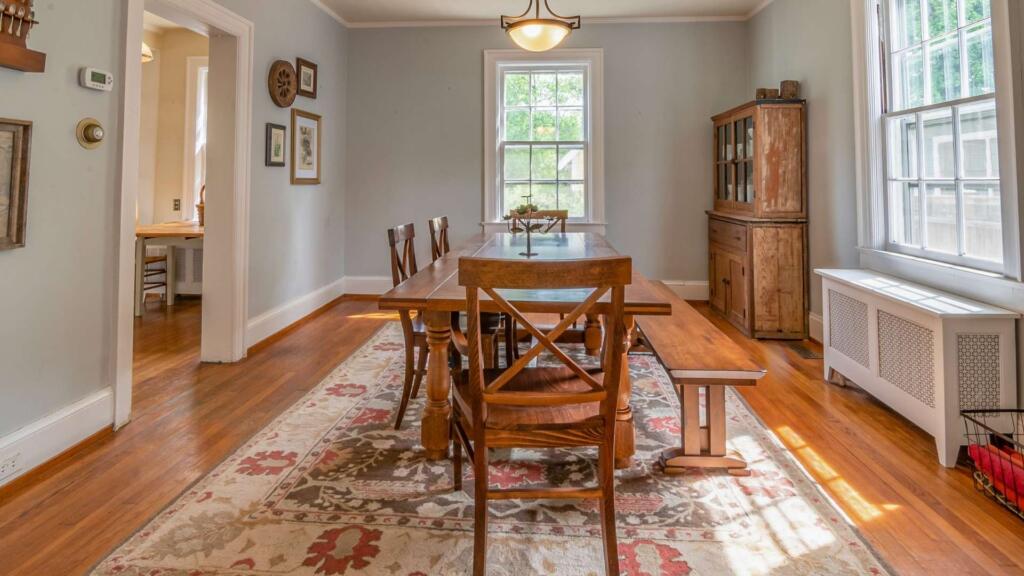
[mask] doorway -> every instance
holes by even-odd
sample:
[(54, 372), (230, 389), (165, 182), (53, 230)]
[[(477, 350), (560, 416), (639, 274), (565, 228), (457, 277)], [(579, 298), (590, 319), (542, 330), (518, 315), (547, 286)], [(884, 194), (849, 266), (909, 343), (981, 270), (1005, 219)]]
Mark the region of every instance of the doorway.
[[(245, 357), (246, 345), (248, 242), (248, 209), (251, 147), (252, 75), (254, 29), (252, 23), (211, 0), (129, 0), (125, 25), (125, 62), (123, 71), (122, 164), (120, 223), (118, 250), (116, 350), (113, 354), (115, 429), (131, 421), (133, 340), (136, 296), (137, 263), (146, 253), (136, 254), (136, 236), (139, 213), (155, 214), (158, 195), (154, 195), (152, 208), (142, 203), (140, 172), (142, 168), (143, 112), (143, 71), (140, 56), (147, 12), (177, 27), (208, 38), (208, 59), (204, 75), (196, 71), (196, 82), (206, 81), (205, 134), (194, 134), (197, 140), (206, 139), (199, 155), (194, 140), (182, 145), (177, 154), (191, 145), (193, 169), (181, 176), (181, 186), (169, 194), (179, 194), (178, 216), (193, 216), (189, 204), (195, 204), (196, 182), (205, 183), (204, 225), (201, 265), (202, 292), (200, 360), (204, 362), (235, 362)], [(167, 271), (168, 287), (174, 285), (179, 272)], [(193, 61), (193, 68), (202, 68), (200, 61)], [(180, 254), (169, 262), (182, 261)]]

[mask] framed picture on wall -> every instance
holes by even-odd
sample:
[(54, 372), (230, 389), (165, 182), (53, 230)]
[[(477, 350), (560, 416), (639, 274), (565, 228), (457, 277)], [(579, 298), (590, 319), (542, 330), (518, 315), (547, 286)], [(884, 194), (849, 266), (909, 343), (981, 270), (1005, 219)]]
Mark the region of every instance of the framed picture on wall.
[(23, 247), (25, 243), (26, 215), (32, 122), (0, 118), (0, 250), (4, 250)]
[(291, 119), (292, 138), (291, 155), (291, 184), (319, 184), (321, 180), (321, 116), (308, 112), (293, 108)]
[(315, 99), (317, 98), (318, 76), (318, 69), (316, 64), (310, 61), (301, 58), (297, 58), (296, 63), (296, 70), (298, 78), (298, 95)]
[(265, 166), (282, 167), (286, 165), (286, 126), (268, 123), (266, 125), (266, 138), (265, 161)]

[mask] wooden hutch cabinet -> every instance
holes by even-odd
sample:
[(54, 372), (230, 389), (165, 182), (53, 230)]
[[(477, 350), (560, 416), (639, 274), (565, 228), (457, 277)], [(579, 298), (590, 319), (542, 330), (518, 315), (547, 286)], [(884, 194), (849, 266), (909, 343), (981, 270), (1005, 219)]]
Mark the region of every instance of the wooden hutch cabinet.
[(758, 338), (801, 339), (807, 337), (807, 321), (809, 285), (807, 243), (807, 202), (805, 109), (803, 100), (763, 100), (749, 103), (713, 117), (714, 129), (714, 209), (707, 212), (709, 219), (709, 295), (711, 307), (749, 336)]

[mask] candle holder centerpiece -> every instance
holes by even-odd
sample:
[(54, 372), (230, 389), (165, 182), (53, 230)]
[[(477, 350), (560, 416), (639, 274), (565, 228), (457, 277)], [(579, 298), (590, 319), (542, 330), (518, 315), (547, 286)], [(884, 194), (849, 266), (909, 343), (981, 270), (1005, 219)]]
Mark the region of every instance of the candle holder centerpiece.
[(541, 223), (537, 222), (539, 209), (536, 205), (532, 203), (532, 193), (523, 197), (527, 202), (520, 205), (504, 217), (510, 233), (515, 234), (522, 232), (526, 232), (526, 251), (518, 254), (528, 258), (539, 255), (532, 251), (532, 232), (539, 230), (544, 226)]

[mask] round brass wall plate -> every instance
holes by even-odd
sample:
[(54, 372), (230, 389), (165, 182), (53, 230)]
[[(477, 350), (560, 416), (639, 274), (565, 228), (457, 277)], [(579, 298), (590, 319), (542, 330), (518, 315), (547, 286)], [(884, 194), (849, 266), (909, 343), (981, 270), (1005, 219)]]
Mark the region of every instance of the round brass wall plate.
[(79, 143), (83, 148), (90, 149), (94, 149), (100, 146), (105, 136), (105, 131), (99, 121), (93, 118), (84, 118), (76, 125), (76, 137)]
[(296, 97), (298, 86), (297, 75), (294, 67), (290, 62), (283, 60), (277, 60), (272, 65), (268, 77), (268, 88), (272, 101), (279, 107), (286, 108), (292, 105)]

